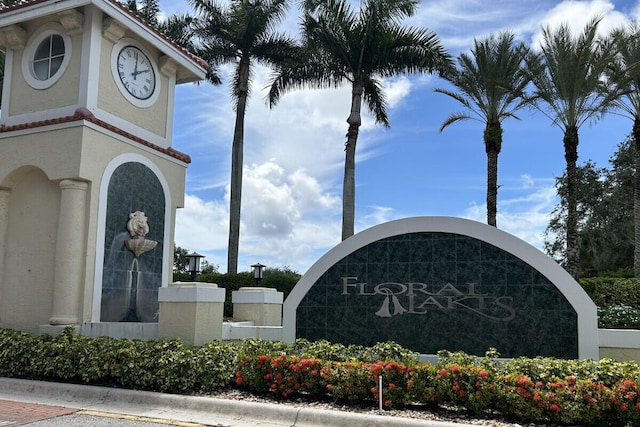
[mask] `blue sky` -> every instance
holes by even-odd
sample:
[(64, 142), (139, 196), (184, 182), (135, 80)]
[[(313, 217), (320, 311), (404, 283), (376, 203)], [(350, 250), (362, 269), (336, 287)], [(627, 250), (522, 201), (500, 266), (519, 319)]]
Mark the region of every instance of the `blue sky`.
[[(287, 266), (303, 274), (321, 255), (340, 242), (342, 184), (346, 122), (350, 105), (350, 87), (328, 90), (304, 90), (287, 93), (276, 107), (270, 110), (264, 100), (269, 69), (256, 68), (246, 120), (241, 231), (238, 271), (248, 271), (256, 261), (271, 267)], [(486, 156), (482, 139), (483, 123), (476, 121), (459, 122), (440, 132), (441, 123), (461, 106), (433, 89), (447, 87), (446, 81), (434, 76), (402, 76), (385, 82), (391, 129), (375, 125), (372, 116), (365, 112), (356, 155), (356, 232), (389, 220), (417, 216), (454, 216), (486, 222)], [(182, 85), (176, 89), (173, 147), (189, 154), (193, 160), (187, 171), (185, 207), (177, 212), (175, 244), (206, 256), (206, 260), (226, 271), (228, 227), (230, 160), (234, 118), (227, 75), (229, 68), (222, 68), (223, 85), (215, 87), (207, 83)], [(454, 56), (471, 48), (474, 39), (511, 29), (519, 39), (534, 47), (540, 42), (542, 26), (568, 23), (579, 32), (593, 15), (602, 14), (601, 32), (635, 21), (640, 17), (640, 1), (593, 0), (589, 1), (505, 0), (438, 0), (421, 2), (417, 15), (406, 23), (427, 28), (436, 33), (447, 50)], [(498, 227), (541, 249), (549, 214), (557, 202), (554, 188), (555, 178), (563, 174), (565, 166), (562, 143), (562, 131), (540, 112), (524, 110), (519, 114), (520, 120), (510, 119), (504, 122), (503, 148), (498, 161)], [(603, 166), (632, 129), (630, 118), (610, 115), (595, 124), (586, 124), (580, 129), (579, 164), (590, 159)], [(162, 12), (168, 14), (190, 11), (188, 1), (160, 0)], [(297, 35), (297, 9), (294, 5), (281, 30), (291, 35)]]

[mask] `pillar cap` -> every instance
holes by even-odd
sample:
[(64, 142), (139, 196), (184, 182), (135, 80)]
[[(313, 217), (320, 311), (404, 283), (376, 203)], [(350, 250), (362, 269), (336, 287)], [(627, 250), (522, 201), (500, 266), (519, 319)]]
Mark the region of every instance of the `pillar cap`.
[(241, 288), (238, 290), (232, 292), (232, 304), (283, 304), (284, 294), (272, 288), (263, 288), (253, 287), (251, 288)]
[(173, 282), (169, 284), (169, 287), (196, 287), (213, 288), (217, 288), (218, 284), (214, 283), (200, 282)]
[(276, 292), (278, 291), (274, 288), (262, 287), (241, 287), (237, 290), (239, 291), (252, 292)]

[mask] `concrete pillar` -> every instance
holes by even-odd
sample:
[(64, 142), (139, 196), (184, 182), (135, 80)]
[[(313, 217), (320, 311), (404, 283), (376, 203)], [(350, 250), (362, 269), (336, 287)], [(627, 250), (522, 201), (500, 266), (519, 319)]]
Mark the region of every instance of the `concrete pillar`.
[(60, 181), (61, 195), (55, 259), (54, 284), (52, 313), (50, 324), (56, 326), (73, 325), (78, 324), (80, 316), (79, 310), (83, 288), (84, 269), (85, 263), (86, 221), (86, 192), (88, 183), (76, 180), (67, 179)]
[[(9, 190), (0, 188), (0, 301), (2, 301), (2, 294), (4, 286), (5, 274), (5, 256), (7, 241), (7, 235), (9, 219), (9, 204), (10, 192)], [(0, 312), (0, 320), (2, 316)]]
[(237, 291), (232, 292), (233, 316), (233, 321), (250, 321), (254, 322), (255, 326), (282, 326), (282, 318), (283, 293), (272, 288), (256, 287), (242, 287)]
[(179, 338), (185, 343), (197, 345), (202, 345), (217, 340), (222, 340), (224, 302), (225, 298), (225, 289), (218, 288), (216, 284), (188, 282), (172, 283), (169, 287), (161, 287), (158, 292), (159, 308), (158, 337)]

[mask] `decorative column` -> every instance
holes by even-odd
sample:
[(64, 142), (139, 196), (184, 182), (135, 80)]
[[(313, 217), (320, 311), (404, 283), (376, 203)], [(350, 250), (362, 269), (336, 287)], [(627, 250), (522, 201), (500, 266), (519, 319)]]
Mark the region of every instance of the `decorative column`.
[(4, 264), (7, 241), (7, 235), (9, 219), (9, 207), (10, 191), (7, 189), (0, 188), (0, 301), (2, 301), (2, 293), (4, 285), (5, 275), (5, 264)]
[(162, 287), (158, 289), (159, 310), (158, 337), (181, 338), (184, 343), (199, 345), (222, 339), (224, 302), (226, 292), (224, 288), (218, 288), (217, 284), (188, 282), (184, 283), (172, 283), (169, 287)]
[(233, 321), (253, 321), (255, 326), (282, 326), (282, 317), (283, 293), (272, 288), (260, 287), (242, 287), (238, 290), (232, 292), (233, 316)]
[(56, 247), (52, 315), (50, 319), (50, 324), (56, 326), (74, 325), (79, 323), (79, 309), (82, 292), (85, 260), (86, 222), (86, 191), (89, 186), (86, 182), (68, 179), (60, 181), (61, 194)]

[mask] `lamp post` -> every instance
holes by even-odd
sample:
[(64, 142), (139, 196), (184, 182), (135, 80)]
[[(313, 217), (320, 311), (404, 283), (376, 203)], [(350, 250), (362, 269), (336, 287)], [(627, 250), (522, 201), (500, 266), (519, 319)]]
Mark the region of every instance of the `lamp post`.
[(190, 278), (193, 283), (196, 279), (196, 275), (200, 272), (200, 266), (201, 260), (204, 256), (195, 252), (186, 255), (187, 259), (188, 259)]
[(266, 266), (259, 263), (255, 264), (251, 266), (253, 268), (254, 276), (256, 284), (256, 288), (260, 286), (263, 275), (263, 271), (266, 267)]

